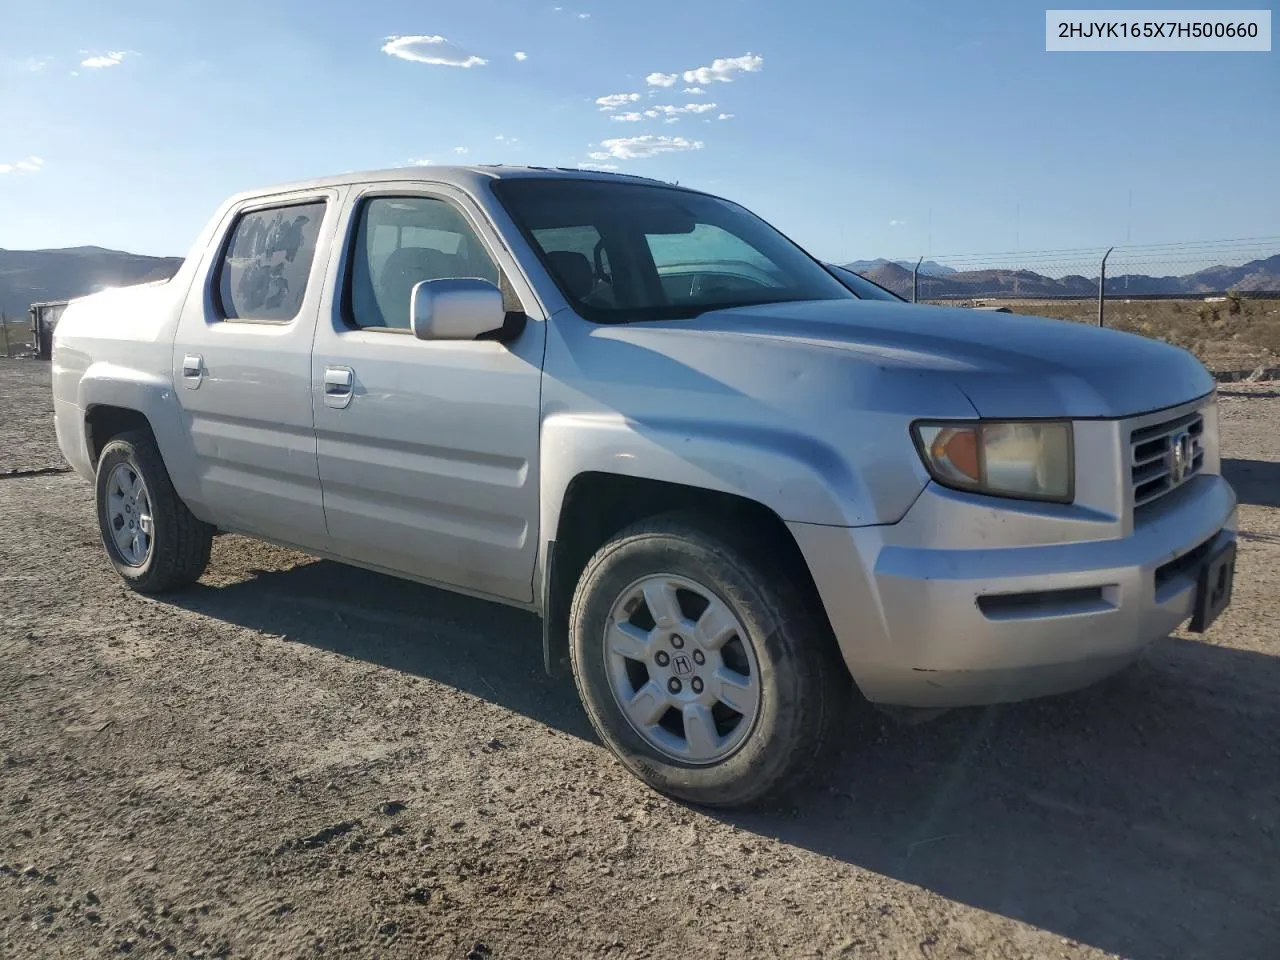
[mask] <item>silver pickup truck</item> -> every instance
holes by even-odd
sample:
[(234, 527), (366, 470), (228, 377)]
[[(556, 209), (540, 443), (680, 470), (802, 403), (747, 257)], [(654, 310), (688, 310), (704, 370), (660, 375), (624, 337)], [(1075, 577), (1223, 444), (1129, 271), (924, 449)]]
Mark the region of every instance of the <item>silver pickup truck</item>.
[(540, 168), (434, 167), (347, 175), (236, 195), (215, 214), (170, 282), (107, 291), (71, 303), (56, 330), (52, 363), (57, 435), (65, 458), (95, 489), (103, 543), (119, 576), (143, 593), (187, 587), (203, 574), (215, 534), (229, 531), (539, 613), (548, 670), (568, 662), (595, 730), (627, 767), (657, 789), (697, 804), (733, 806), (777, 795), (817, 765), (854, 690), (875, 704), (916, 709), (985, 704), (1068, 691), (1113, 673), (1184, 621), (1203, 631), (1230, 600), (1235, 544), (1235, 495), (1221, 476), (1215, 382), (1189, 353), (1140, 337), (1063, 322), (869, 299), (757, 217), (726, 199), (637, 177)]

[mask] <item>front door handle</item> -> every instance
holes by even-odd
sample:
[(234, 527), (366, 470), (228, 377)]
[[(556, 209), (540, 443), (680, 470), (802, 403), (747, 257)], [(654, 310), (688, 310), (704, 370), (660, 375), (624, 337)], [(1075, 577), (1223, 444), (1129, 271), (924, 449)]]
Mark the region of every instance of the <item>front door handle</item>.
[(202, 380), (204, 371), (202, 355), (188, 354), (183, 357), (182, 375), (189, 390), (198, 388)]
[(324, 377), (324, 403), (328, 406), (339, 409), (346, 408), (350, 403), (353, 397), (354, 373), (350, 367), (342, 366), (330, 366), (325, 368)]

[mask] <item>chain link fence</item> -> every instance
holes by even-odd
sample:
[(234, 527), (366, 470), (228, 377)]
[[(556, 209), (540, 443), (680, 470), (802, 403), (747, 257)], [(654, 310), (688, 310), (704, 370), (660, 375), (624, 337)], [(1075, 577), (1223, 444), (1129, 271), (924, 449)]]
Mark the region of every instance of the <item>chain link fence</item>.
[(1267, 374), (1280, 365), (1280, 236), (1234, 240), (924, 257), (856, 264), (858, 272), (907, 299), (1053, 317), (1112, 327), (1161, 339), (1195, 352), (1211, 369), (1229, 379)]

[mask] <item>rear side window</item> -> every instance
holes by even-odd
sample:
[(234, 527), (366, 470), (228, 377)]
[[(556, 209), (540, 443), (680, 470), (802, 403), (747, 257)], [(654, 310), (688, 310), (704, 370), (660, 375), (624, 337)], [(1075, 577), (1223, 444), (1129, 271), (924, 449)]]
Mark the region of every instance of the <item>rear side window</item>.
[(242, 214), (235, 224), (218, 267), (217, 290), (222, 317), (229, 320), (288, 322), (298, 314), (305, 294), (325, 209), (324, 200), (257, 210)]

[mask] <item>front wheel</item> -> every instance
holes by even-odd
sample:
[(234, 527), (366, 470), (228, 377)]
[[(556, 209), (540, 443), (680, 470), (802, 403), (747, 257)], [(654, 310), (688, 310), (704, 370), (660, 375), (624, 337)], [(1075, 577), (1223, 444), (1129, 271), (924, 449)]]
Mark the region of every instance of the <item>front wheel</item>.
[(773, 799), (800, 785), (824, 755), (835, 721), (847, 699), (850, 685), (822, 612), (809, 609), (798, 586), (779, 565), (734, 536), (677, 516), (642, 522), (616, 535), (589, 561), (576, 590), (570, 616), (571, 658), (579, 691), (595, 730), (629, 769), (660, 792), (701, 805), (729, 807)]
[(115, 437), (105, 445), (98, 462), (96, 474), (96, 504), (101, 535), (108, 557), (118, 573), (131, 588), (141, 593), (156, 593), (188, 586), (202, 575), (210, 556), (213, 529), (192, 515), (173, 487), (154, 439), (147, 432), (135, 431)]

